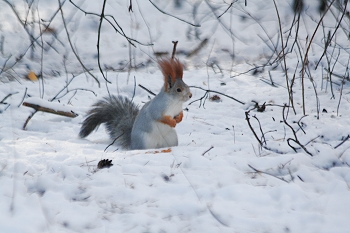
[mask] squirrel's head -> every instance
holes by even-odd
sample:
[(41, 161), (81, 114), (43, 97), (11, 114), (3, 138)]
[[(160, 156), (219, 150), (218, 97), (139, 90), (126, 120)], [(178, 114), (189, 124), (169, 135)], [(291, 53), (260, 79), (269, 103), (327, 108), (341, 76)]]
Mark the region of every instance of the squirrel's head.
[(173, 59), (163, 59), (158, 62), (164, 77), (164, 91), (167, 92), (176, 92), (183, 95), (185, 99), (183, 100), (186, 101), (193, 96), (192, 95), (190, 91), (188, 86), (184, 83), (182, 79), (183, 77), (183, 66), (181, 62), (177, 59), (175, 58), (171, 58)]

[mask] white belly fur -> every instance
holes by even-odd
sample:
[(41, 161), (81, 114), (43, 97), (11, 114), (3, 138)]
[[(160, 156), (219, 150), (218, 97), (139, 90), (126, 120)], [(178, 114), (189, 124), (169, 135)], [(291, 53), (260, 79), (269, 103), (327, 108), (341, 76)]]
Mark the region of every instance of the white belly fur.
[(174, 128), (172, 128), (169, 126), (160, 122), (153, 122), (152, 125), (152, 129), (153, 129), (150, 133), (146, 133), (145, 138), (145, 143), (146, 149), (153, 148), (173, 147), (178, 145), (178, 141), (177, 134)]
[(169, 108), (167, 110), (164, 114), (165, 115), (171, 116), (172, 118), (179, 114), (180, 114), (180, 113), (182, 110), (182, 104), (181, 102), (176, 104), (175, 104)]

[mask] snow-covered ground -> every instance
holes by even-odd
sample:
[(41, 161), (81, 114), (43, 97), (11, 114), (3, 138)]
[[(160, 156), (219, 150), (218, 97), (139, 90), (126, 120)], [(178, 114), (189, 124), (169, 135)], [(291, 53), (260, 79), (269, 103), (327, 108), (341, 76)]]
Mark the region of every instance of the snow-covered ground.
[[(134, 66), (156, 59), (153, 52), (172, 52), (172, 40), (179, 40), (178, 51), (190, 51), (201, 41), (186, 37), (186, 33), (195, 37), (195, 30), (185, 23), (160, 13), (150, 2), (137, 0), (133, 2), (133, 14), (127, 12), (128, 1), (107, 4), (106, 11), (116, 16), (127, 34), (145, 43), (155, 43), (152, 47), (139, 46), (130, 50), (126, 41), (106, 25), (102, 34), (101, 63), (124, 71), (108, 70), (107, 77), (111, 83), (107, 85), (97, 67), (96, 48), (98, 18), (91, 16), (82, 17), (69, 2), (65, 2), (63, 9), (70, 21), (73, 44), (86, 65), (100, 82), (101, 86), (89, 75), (85, 74), (66, 41), (65, 29), (57, 21), (54, 28), (59, 31), (55, 43), (64, 42), (53, 49), (45, 51), (43, 63), (44, 83), (20, 78), (31, 70), (38, 74), (41, 69), (41, 51), (37, 48), (32, 61), (28, 56), (0, 76), (0, 158), (0, 232), (235, 232), (239, 233), (292, 232), (348, 232), (350, 228), (350, 139), (350, 100), (349, 83), (333, 76), (333, 98), (329, 82), (324, 77), (323, 69), (312, 70), (322, 53), (323, 33), (316, 33), (315, 42), (309, 52), (313, 81), (305, 80), (306, 117), (303, 113), (302, 90), (298, 52), (289, 53), (287, 57), (288, 74), (291, 80), (298, 65), (293, 97), (296, 113), (283, 105), (289, 103), (285, 75), (280, 66), (276, 68), (269, 66), (259, 73), (247, 72), (254, 65), (263, 64), (272, 52), (268, 47), (269, 42), (280, 51), (277, 17), (273, 2), (259, 1), (236, 2), (221, 18), (221, 23), (210, 15), (210, 2), (203, 1), (198, 6), (198, 18), (200, 38), (209, 38), (208, 44), (193, 56), (177, 55), (185, 65), (184, 80), (191, 88), (193, 98), (185, 105), (184, 120), (176, 126), (180, 144), (167, 153), (158, 153), (154, 150), (126, 151), (113, 146), (103, 126), (85, 139), (79, 139), (78, 133), (86, 112), (93, 103), (110, 93), (128, 96), (141, 106), (153, 96), (138, 86), (139, 84), (156, 93), (162, 85), (162, 76), (154, 62), (135, 71), (125, 72), (130, 56)], [(4, 53), (0, 56), (10, 67), (27, 46), (28, 36), (7, 7), (6, 14), (0, 14), (1, 22), (0, 35), (5, 35)], [(317, 24), (317, 1), (312, 2), (304, 14), (300, 34), (303, 41), (301, 50), (305, 52), (306, 35), (311, 36)], [(29, 121), (24, 131), (23, 126), (34, 109), (22, 106), (23, 101), (45, 104), (53, 108), (73, 111), (79, 115), (73, 118), (38, 112)], [(346, 74), (350, 46), (340, 27), (336, 42), (343, 47), (336, 63), (334, 73)], [(188, 1), (178, 10), (172, 2), (154, 1), (163, 10), (191, 22), (194, 1)], [(278, 4), (285, 32), (294, 16), (287, 0)], [(49, 16), (58, 8), (56, 1), (35, 2)], [(79, 7), (99, 13), (103, 2), (89, 3), (81, 1)], [(112, 159), (113, 167), (97, 170), (97, 163), (102, 159)], [(262, 149), (245, 119), (248, 112), (253, 131), (264, 144)], [(295, 137), (289, 125), (293, 128), (305, 150), (292, 141)], [(223, 24), (237, 34), (233, 42)], [(260, 107), (266, 102), (266, 109), (260, 113), (254, 106), (256, 101)], [(326, 16), (325, 24), (334, 25), (332, 14)], [(202, 89), (215, 91), (228, 96), (211, 92), (207, 99)], [(220, 3), (220, 13), (228, 8), (229, 4)], [(8, 5), (1, 1), (0, 8), (2, 13)], [(19, 53), (7, 59), (12, 50)], [(219, 101), (209, 99), (217, 94)], [(218, 64), (210, 68), (208, 61)], [(326, 58), (320, 63), (326, 67)], [(233, 62), (229, 54), (235, 54)], [(271, 85), (270, 75), (275, 85)]]

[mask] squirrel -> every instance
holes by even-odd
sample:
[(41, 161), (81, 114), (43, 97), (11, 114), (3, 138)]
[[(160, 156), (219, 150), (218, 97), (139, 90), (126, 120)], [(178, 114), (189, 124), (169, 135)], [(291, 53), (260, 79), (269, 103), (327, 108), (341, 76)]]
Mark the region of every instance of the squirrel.
[(164, 77), (164, 84), (159, 93), (153, 99), (148, 102), (140, 109), (129, 99), (120, 95), (116, 96), (113, 95), (105, 97), (91, 106), (93, 107), (88, 111), (86, 119), (83, 122), (79, 134), (81, 138), (88, 136), (95, 128), (104, 123), (111, 139), (116, 140), (117, 144), (125, 149), (151, 149), (178, 146), (178, 138), (175, 130), (175, 126), (182, 121), (183, 115), (182, 105), (192, 97), (189, 86), (182, 81), (183, 73), (183, 66), (181, 62), (175, 58), (160, 60), (158, 63)]

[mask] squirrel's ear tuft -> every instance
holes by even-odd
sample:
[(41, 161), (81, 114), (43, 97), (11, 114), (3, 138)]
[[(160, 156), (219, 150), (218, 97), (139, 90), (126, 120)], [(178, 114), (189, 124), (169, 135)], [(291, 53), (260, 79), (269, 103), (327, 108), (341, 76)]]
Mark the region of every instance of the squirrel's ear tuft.
[(175, 82), (177, 78), (182, 79), (183, 75), (183, 66), (179, 60), (177, 59), (163, 59), (158, 62), (158, 63), (162, 72), (164, 77), (164, 82), (165, 88), (167, 91), (169, 87), (170, 89)]
[(177, 59), (175, 58), (176, 59), (172, 59), (173, 66), (175, 73), (175, 77), (181, 79), (183, 78), (183, 66), (181, 62)]

